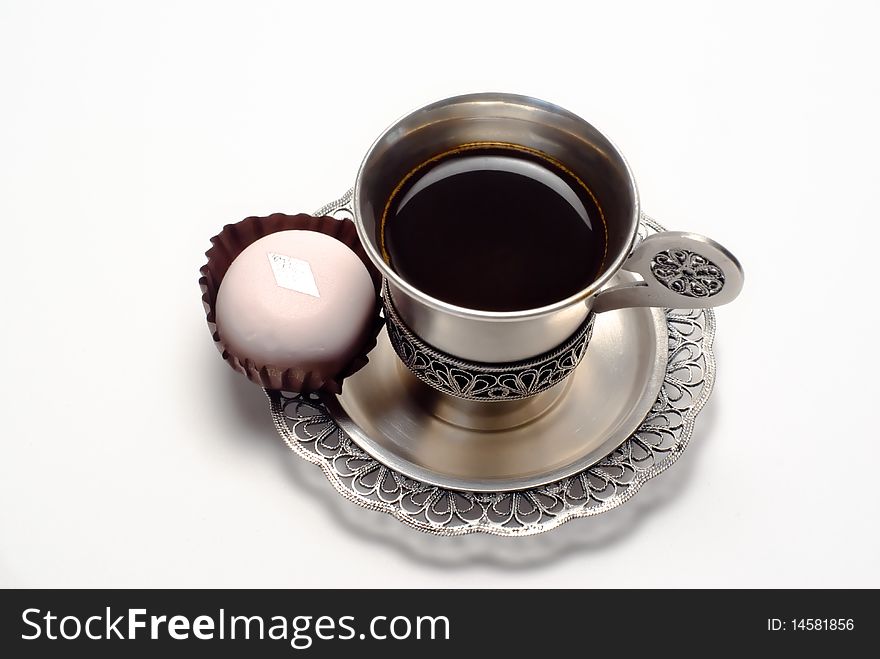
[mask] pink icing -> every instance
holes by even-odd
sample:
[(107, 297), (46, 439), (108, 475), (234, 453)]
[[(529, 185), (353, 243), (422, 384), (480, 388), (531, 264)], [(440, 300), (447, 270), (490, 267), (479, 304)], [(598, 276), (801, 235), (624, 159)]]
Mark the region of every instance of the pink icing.
[(232, 263), (222, 281), (217, 295), (216, 318), (219, 335), (230, 351), (241, 358), (249, 358), (259, 365), (324, 371), (335, 375), (354, 357), (359, 347), (375, 306), (376, 293), (365, 265), (347, 246), (332, 237), (312, 231), (290, 230), (270, 234), (249, 245)]

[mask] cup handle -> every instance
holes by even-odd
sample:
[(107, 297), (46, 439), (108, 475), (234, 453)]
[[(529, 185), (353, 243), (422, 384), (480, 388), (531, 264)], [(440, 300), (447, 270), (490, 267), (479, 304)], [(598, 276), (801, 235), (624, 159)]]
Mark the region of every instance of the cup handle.
[(629, 307), (698, 308), (714, 307), (729, 303), (737, 297), (743, 287), (744, 275), (741, 265), (732, 253), (716, 242), (702, 235), (675, 231), (665, 231), (648, 236), (638, 245), (624, 264), (623, 269), (638, 274), (643, 281), (621, 284), (602, 290), (595, 299), (592, 310), (597, 313)]

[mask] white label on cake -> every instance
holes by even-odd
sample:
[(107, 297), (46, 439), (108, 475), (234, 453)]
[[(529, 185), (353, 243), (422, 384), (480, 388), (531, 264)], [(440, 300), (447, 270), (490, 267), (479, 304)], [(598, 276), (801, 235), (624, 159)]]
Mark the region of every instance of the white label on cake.
[(267, 252), (268, 259), (278, 286), (315, 297), (320, 296), (312, 270), (308, 262), (281, 254)]

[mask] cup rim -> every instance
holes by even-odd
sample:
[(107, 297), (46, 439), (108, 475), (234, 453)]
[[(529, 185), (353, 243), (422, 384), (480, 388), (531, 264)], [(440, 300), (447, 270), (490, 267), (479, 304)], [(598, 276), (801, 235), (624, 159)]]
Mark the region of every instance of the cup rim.
[[(555, 104), (531, 96), (501, 92), (480, 92), (449, 97), (424, 105), (402, 115), (385, 129), (373, 142), (363, 158), (358, 170), (353, 193), (352, 208), (357, 233), (368, 256), (383, 276), (397, 287), (416, 300), (433, 309), (464, 318), (500, 321), (514, 321), (545, 316), (585, 301), (592, 297), (608, 283), (621, 268), (631, 252), (638, 233), (640, 206), (639, 193), (632, 170), (617, 145), (602, 132), (581, 117)], [(569, 117), (588, 126), (606, 140), (623, 165), (627, 183), (633, 195), (633, 211), (630, 221), (630, 236), (625, 246), (615, 256), (608, 268), (587, 287), (563, 299), (541, 307), (510, 311), (494, 311), (475, 309), (452, 304), (430, 295), (406, 281), (386, 263), (368, 235), (359, 212), (365, 167), (379, 144), (403, 122), (415, 114), (438, 107), (463, 102), (502, 102), (549, 110)]]

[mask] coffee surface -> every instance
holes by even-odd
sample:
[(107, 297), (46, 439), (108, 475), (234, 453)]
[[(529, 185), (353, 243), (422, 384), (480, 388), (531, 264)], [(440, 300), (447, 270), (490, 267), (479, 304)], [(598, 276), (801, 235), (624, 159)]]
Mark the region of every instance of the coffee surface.
[(606, 251), (606, 232), (601, 210), (586, 185), (553, 161), (534, 153), (510, 148), (483, 147), (447, 154), (420, 168), (391, 196), (382, 220), (381, 240), (386, 261), (404, 279), (430, 296), (461, 307), (492, 311), (515, 311), (545, 306), (568, 297), (593, 283), (602, 268)]

